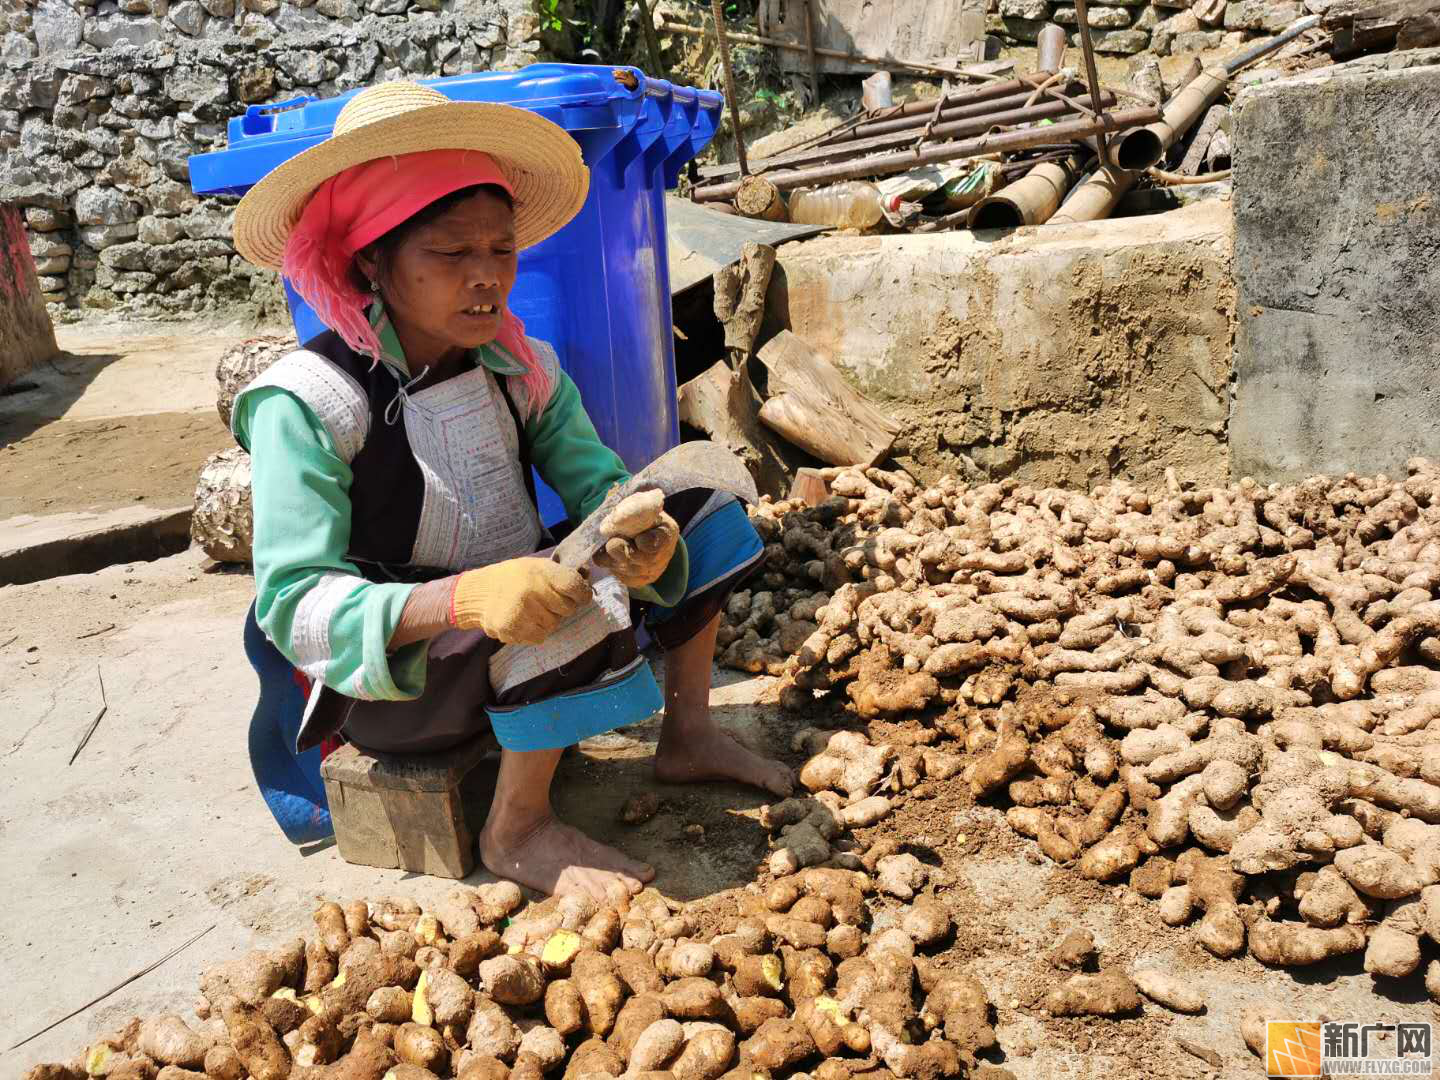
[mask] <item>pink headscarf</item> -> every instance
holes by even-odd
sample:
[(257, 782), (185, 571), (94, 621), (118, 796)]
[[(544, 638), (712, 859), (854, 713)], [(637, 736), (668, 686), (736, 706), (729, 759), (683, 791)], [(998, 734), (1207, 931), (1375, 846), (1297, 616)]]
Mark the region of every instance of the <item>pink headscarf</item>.
[[(351, 348), (379, 359), (382, 347), (366, 313), (375, 297), (357, 288), (352, 268), (355, 254), (435, 201), (461, 189), (480, 184), (495, 184), (513, 195), (512, 186), (491, 157), (478, 151), (433, 150), (378, 159), (351, 167), (328, 180), (312, 194), (287, 241), (281, 268), (286, 278), (326, 325), (336, 330)], [(506, 307), (496, 341), (526, 369), (520, 379), (529, 412), (538, 414), (551, 395), (550, 379), (528, 345), (521, 320)]]

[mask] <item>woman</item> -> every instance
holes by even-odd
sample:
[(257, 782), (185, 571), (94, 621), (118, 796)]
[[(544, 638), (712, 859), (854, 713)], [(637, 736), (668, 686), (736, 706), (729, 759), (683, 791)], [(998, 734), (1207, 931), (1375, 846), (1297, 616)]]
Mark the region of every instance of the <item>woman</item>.
[(733, 587), (756, 571), (763, 548), (734, 497), (699, 489), (668, 499), (658, 524), (629, 543), (610, 543), (585, 575), (535, 554), (548, 544), (528, 485), (531, 464), (563, 500), (571, 522), (581, 520), (627, 472), (600, 440), (549, 344), (527, 337), (505, 302), (516, 277), (518, 251), (558, 231), (583, 206), (589, 177), (574, 141), (548, 120), (513, 107), (448, 99), (414, 83), (390, 83), (366, 90), (345, 105), (330, 139), (277, 168), (245, 196), (234, 218), (236, 247), (252, 262), (281, 270), (331, 330), (278, 362), (238, 395), (232, 427), (252, 457), (258, 628), (312, 684), (297, 749), (304, 751), (337, 733), (377, 752), (424, 752), (455, 746), (492, 727), (503, 748), (496, 794), (478, 846), (490, 871), (547, 892), (585, 891), (599, 898), (640, 889), (653, 870), (555, 820), (548, 791), (564, 745), (649, 715), (661, 702), (648, 666), (638, 654), (632, 610), (666, 652), (664, 713), (654, 772), (664, 782), (733, 778), (785, 796), (793, 783), (788, 768), (750, 753), (718, 729), (708, 712), (710, 666), (720, 610)]

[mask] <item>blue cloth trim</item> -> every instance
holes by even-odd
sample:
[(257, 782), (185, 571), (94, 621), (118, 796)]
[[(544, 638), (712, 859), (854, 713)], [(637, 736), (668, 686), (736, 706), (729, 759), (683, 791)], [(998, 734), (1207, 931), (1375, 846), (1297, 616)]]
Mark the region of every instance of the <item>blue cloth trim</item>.
[(685, 594), (679, 604), (669, 607), (656, 607), (647, 615), (647, 622), (653, 625), (672, 617), (685, 601), (699, 594), (762, 556), (764, 552), (764, 545), (740, 502), (732, 501), (716, 510), (686, 532), (684, 538), (689, 557), (689, 574)]
[(287, 838), (296, 845), (318, 841), (334, 834), (321, 772), (321, 752), (318, 747), (298, 754), (294, 750), (307, 700), (291, 664), (267, 638), (257, 621), (253, 601), (244, 626), (244, 646), (246, 654), (260, 681), (260, 694), (249, 727), (248, 750), (254, 777), (264, 801)]
[(558, 695), (540, 702), (515, 706), (488, 706), (486, 711), (497, 739), (503, 748), (515, 751), (531, 751), (568, 747), (582, 740), (649, 717), (663, 706), (663, 699), (649, 664), (637, 656), (631, 669), (612, 682), (582, 690)]

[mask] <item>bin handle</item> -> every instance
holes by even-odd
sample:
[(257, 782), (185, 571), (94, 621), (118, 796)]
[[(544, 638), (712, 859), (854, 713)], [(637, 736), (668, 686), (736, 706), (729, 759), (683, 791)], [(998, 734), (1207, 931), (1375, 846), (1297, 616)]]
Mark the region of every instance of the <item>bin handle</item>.
[(287, 101), (275, 103), (251, 105), (246, 108), (246, 118), (269, 116), (303, 107), (320, 99), (307, 95), (300, 95)]

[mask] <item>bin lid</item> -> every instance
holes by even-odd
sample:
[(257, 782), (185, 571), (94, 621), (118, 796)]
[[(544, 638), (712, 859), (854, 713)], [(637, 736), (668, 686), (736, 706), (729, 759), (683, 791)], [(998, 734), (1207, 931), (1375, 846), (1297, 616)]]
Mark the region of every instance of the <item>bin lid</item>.
[[(659, 104), (663, 104), (672, 124), (689, 115), (694, 129), (689, 157), (700, 152), (716, 131), (723, 96), (716, 92), (678, 86), (645, 76), (638, 68), (603, 65), (535, 64), (514, 72), (485, 72), (418, 80), (456, 100), (511, 104), (541, 114), (567, 130), (579, 144), (587, 164), (593, 166)], [(189, 160), (192, 189), (199, 194), (242, 194), (275, 167), (329, 137), (339, 112), (360, 88), (331, 98), (301, 96), (282, 102), (250, 106), (227, 124), (228, 146), (223, 150), (194, 155)], [(704, 135), (698, 147), (695, 137)]]

